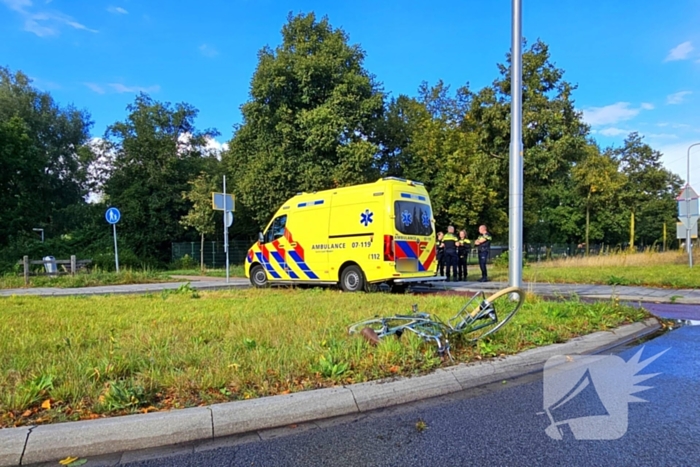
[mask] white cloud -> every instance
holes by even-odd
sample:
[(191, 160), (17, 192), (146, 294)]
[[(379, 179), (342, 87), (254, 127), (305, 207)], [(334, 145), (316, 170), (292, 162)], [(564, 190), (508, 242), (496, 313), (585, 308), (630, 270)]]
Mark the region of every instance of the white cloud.
[(687, 129), (691, 127), (691, 125), (684, 123), (676, 123), (662, 122), (657, 124), (658, 127), (670, 127), (680, 129)]
[(128, 14), (128, 11), (125, 9), (121, 7), (119, 7), (111, 6), (107, 8), (107, 11), (114, 14)]
[(66, 25), (76, 29), (95, 33), (99, 32), (88, 27), (69, 16), (57, 11), (32, 9), (33, 5), (32, 0), (0, 0), (3, 3), (10, 9), (20, 14), (24, 21), (24, 30), (35, 34), (40, 37), (54, 36), (59, 34), (59, 26)]
[(105, 93), (105, 89), (101, 86), (97, 84), (93, 83), (85, 82), (87, 83), (82, 83), (86, 86), (93, 91), (99, 94), (103, 94)]
[(665, 139), (676, 139), (679, 137), (678, 136), (674, 134), (664, 133), (647, 133), (649, 134), (645, 134), (645, 136), (650, 138)]
[(665, 61), (671, 61), (684, 60), (688, 58), (690, 54), (694, 49), (690, 41), (686, 41), (671, 49)]
[(157, 92), (160, 90), (160, 86), (156, 85), (147, 87), (135, 86), (128, 86), (118, 83), (110, 83), (109, 85), (112, 89), (118, 93), (137, 93), (142, 92), (146, 93)]
[(599, 133), (605, 136), (617, 136), (630, 133), (630, 131), (618, 128), (612, 127), (608, 128), (606, 128), (599, 131)]
[(208, 151), (216, 151), (217, 153), (228, 150), (228, 143), (222, 143), (213, 138), (206, 138), (206, 144), (205, 149)]
[(206, 44), (202, 44), (199, 48), (200, 51), (204, 56), (212, 58), (218, 55), (219, 53), (217, 50), (210, 46)]
[(31, 0), (0, 0), (3, 3), (9, 8), (14, 11), (23, 12), (27, 8), (31, 6), (32, 4)]
[(629, 120), (637, 116), (641, 110), (649, 110), (653, 109), (653, 105), (644, 103), (638, 108), (632, 108), (630, 103), (626, 102), (617, 102), (617, 103), (602, 107), (591, 107), (583, 110), (583, 118), (585, 122), (591, 125), (611, 125), (623, 121)]
[(655, 108), (653, 104), (649, 103), (642, 103), (641, 106), (642, 109), (647, 110), (652, 110)]
[(667, 104), (673, 105), (677, 104), (681, 104), (684, 101), (685, 97), (692, 94), (692, 91), (681, 91), (669, 95), (668, 97), (667, 95)]

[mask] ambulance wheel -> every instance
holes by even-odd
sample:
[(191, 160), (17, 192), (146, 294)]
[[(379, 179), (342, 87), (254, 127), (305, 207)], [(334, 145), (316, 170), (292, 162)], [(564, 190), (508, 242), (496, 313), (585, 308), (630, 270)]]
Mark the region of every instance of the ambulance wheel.
[(364, 276), (362, 270), (358, 266), (352, 265), (345, 268), (341, 274), (340, 283), (342, 290), (349, 292), (357, 292), (363, 290), (365, 286)]
[(256, 264), (251, 268), (250, 273), (250, 281), (253, 286), (257, 288), (262, 288), (267, 287), (268, 283), (267, 277), (265, 272), (262, 266)]

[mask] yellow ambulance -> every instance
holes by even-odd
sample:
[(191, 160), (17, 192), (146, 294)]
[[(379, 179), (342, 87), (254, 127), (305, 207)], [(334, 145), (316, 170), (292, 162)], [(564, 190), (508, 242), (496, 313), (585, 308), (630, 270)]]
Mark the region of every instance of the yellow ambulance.
[(290, 199), (278, 210), (257, 242), (248, 251), (245, 264), (246, 275), (254, 287), (264, 287), (270, 284), (300, 284), (339, 285), (345, 291), (367, 290), (369, 284), (385, 283), (399, 289), (412, 282), (423, 282), (436, 279), (436, 242), (434, 232), (434, 220), (429, 196), (422, 183), (388, 176), (372, 183), (309, 193), (301, 193)]

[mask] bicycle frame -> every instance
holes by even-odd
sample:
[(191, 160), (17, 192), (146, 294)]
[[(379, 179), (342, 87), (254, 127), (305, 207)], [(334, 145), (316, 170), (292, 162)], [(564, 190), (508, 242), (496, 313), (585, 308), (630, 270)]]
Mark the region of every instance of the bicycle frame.
[[(495, 330), (502, 326), (521, 306), (523, 299), (522, 290), (515, 288), (507, 288), (487, 298), (483, 291), (472, 296), (457, 314), (445, 322), (438, 317), (422, 312), (418, 312), (417, 304), (413, 306), (411, 315), (397, 315), (369, 320), (350, 326), (350, 333), (358, 332), (360, 326), (376, 325), (380, 323), (381, 329), (375, 329), (377, 337), (381, 338), (391, 334), (400, 336), (405, 331), (409, 331), (426, 341), (436, 343), (440, 356), (446, 353), (451, 358), (449, 340), (453, 334), (465, 335), (489, 326), (496, 324)], [(519, 294), (520, 302), (513, 311), (507, 313), (502, 323), (498, 324), (497, 311), (492, 301), (511, 291)], [(485, 334), (472, 340), (476, 340), (494, 331), (489, 331)]]

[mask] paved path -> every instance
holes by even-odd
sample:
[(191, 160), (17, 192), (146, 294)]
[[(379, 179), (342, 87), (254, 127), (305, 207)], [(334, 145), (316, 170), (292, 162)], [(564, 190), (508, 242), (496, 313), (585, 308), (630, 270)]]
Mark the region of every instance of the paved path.
[[(560, 296), (564, 297), (575, 296), (592, 299), (606, 299), (615, 297), (625, 301), (635, 301), (688, 304), (700, 304), (700, 289), (671, 289), (634, 286), (616, 286), (581, 284), (565, 284), (531, 283), (526, 282), (523, 287), (528, 291), (539, 295), (551, 297)], [(443, 284), (435, 283), (434, 288), (447, 288), (458, 291), (472, 292), (483, 290), (499, 290), (508, 286), (507, 282), (489, 282), (485, 283), (473, 282), (452, 282)]]
[[(71, 288), (53, 288), (49, 287), (35, 288), (5, 289), (0, 291), (0, 296), (25, 295), (54, 296), (60, 296), (122, 294), (133, 294), (156, 293), (166, 290), (171, 290), (176, 289), (188, 282), (169, 282), (165, 283), (137, 284)], [(248, 287), (250, 282), (246, 279), (238, 278), (231, 278), (230, 283), (226, 284), (225, 280), (210, 280), (194, 282), (190, 283), (192, 287), (201, 290), (211, 290)]]
[[(576, 296), (589, 299), (607, 299), (615, 297), (623, 301), (669, 303), (700, 305), (700, 289), (667, 289), (647, 287), (566, 284), (525, 283), (525, 289), (538, 295), (550, 297), (565, 297)], [(202, 290), (210, 290), (230, 288), (244, 288), (249, 286), (249, 281), (244, 278), (231, 278), (227, 285), (224, 278), (219, 278), (196, 276), (175, 276), (183, 281), (164, 283), (121, 285), (75, 288), (25, 288), (0, 290), (0, 296), (23, 295), (58, 296), (81, 295), (155, 293), (165, 290), (175, 289), (188, 282), (194, 288)], [(495, 291), (509, 286), (504, 282), (453, 282), (449, 283), (435, 282), (431, 288), (419, 287), (419, 291), (451, 290), (462, 292)]]

